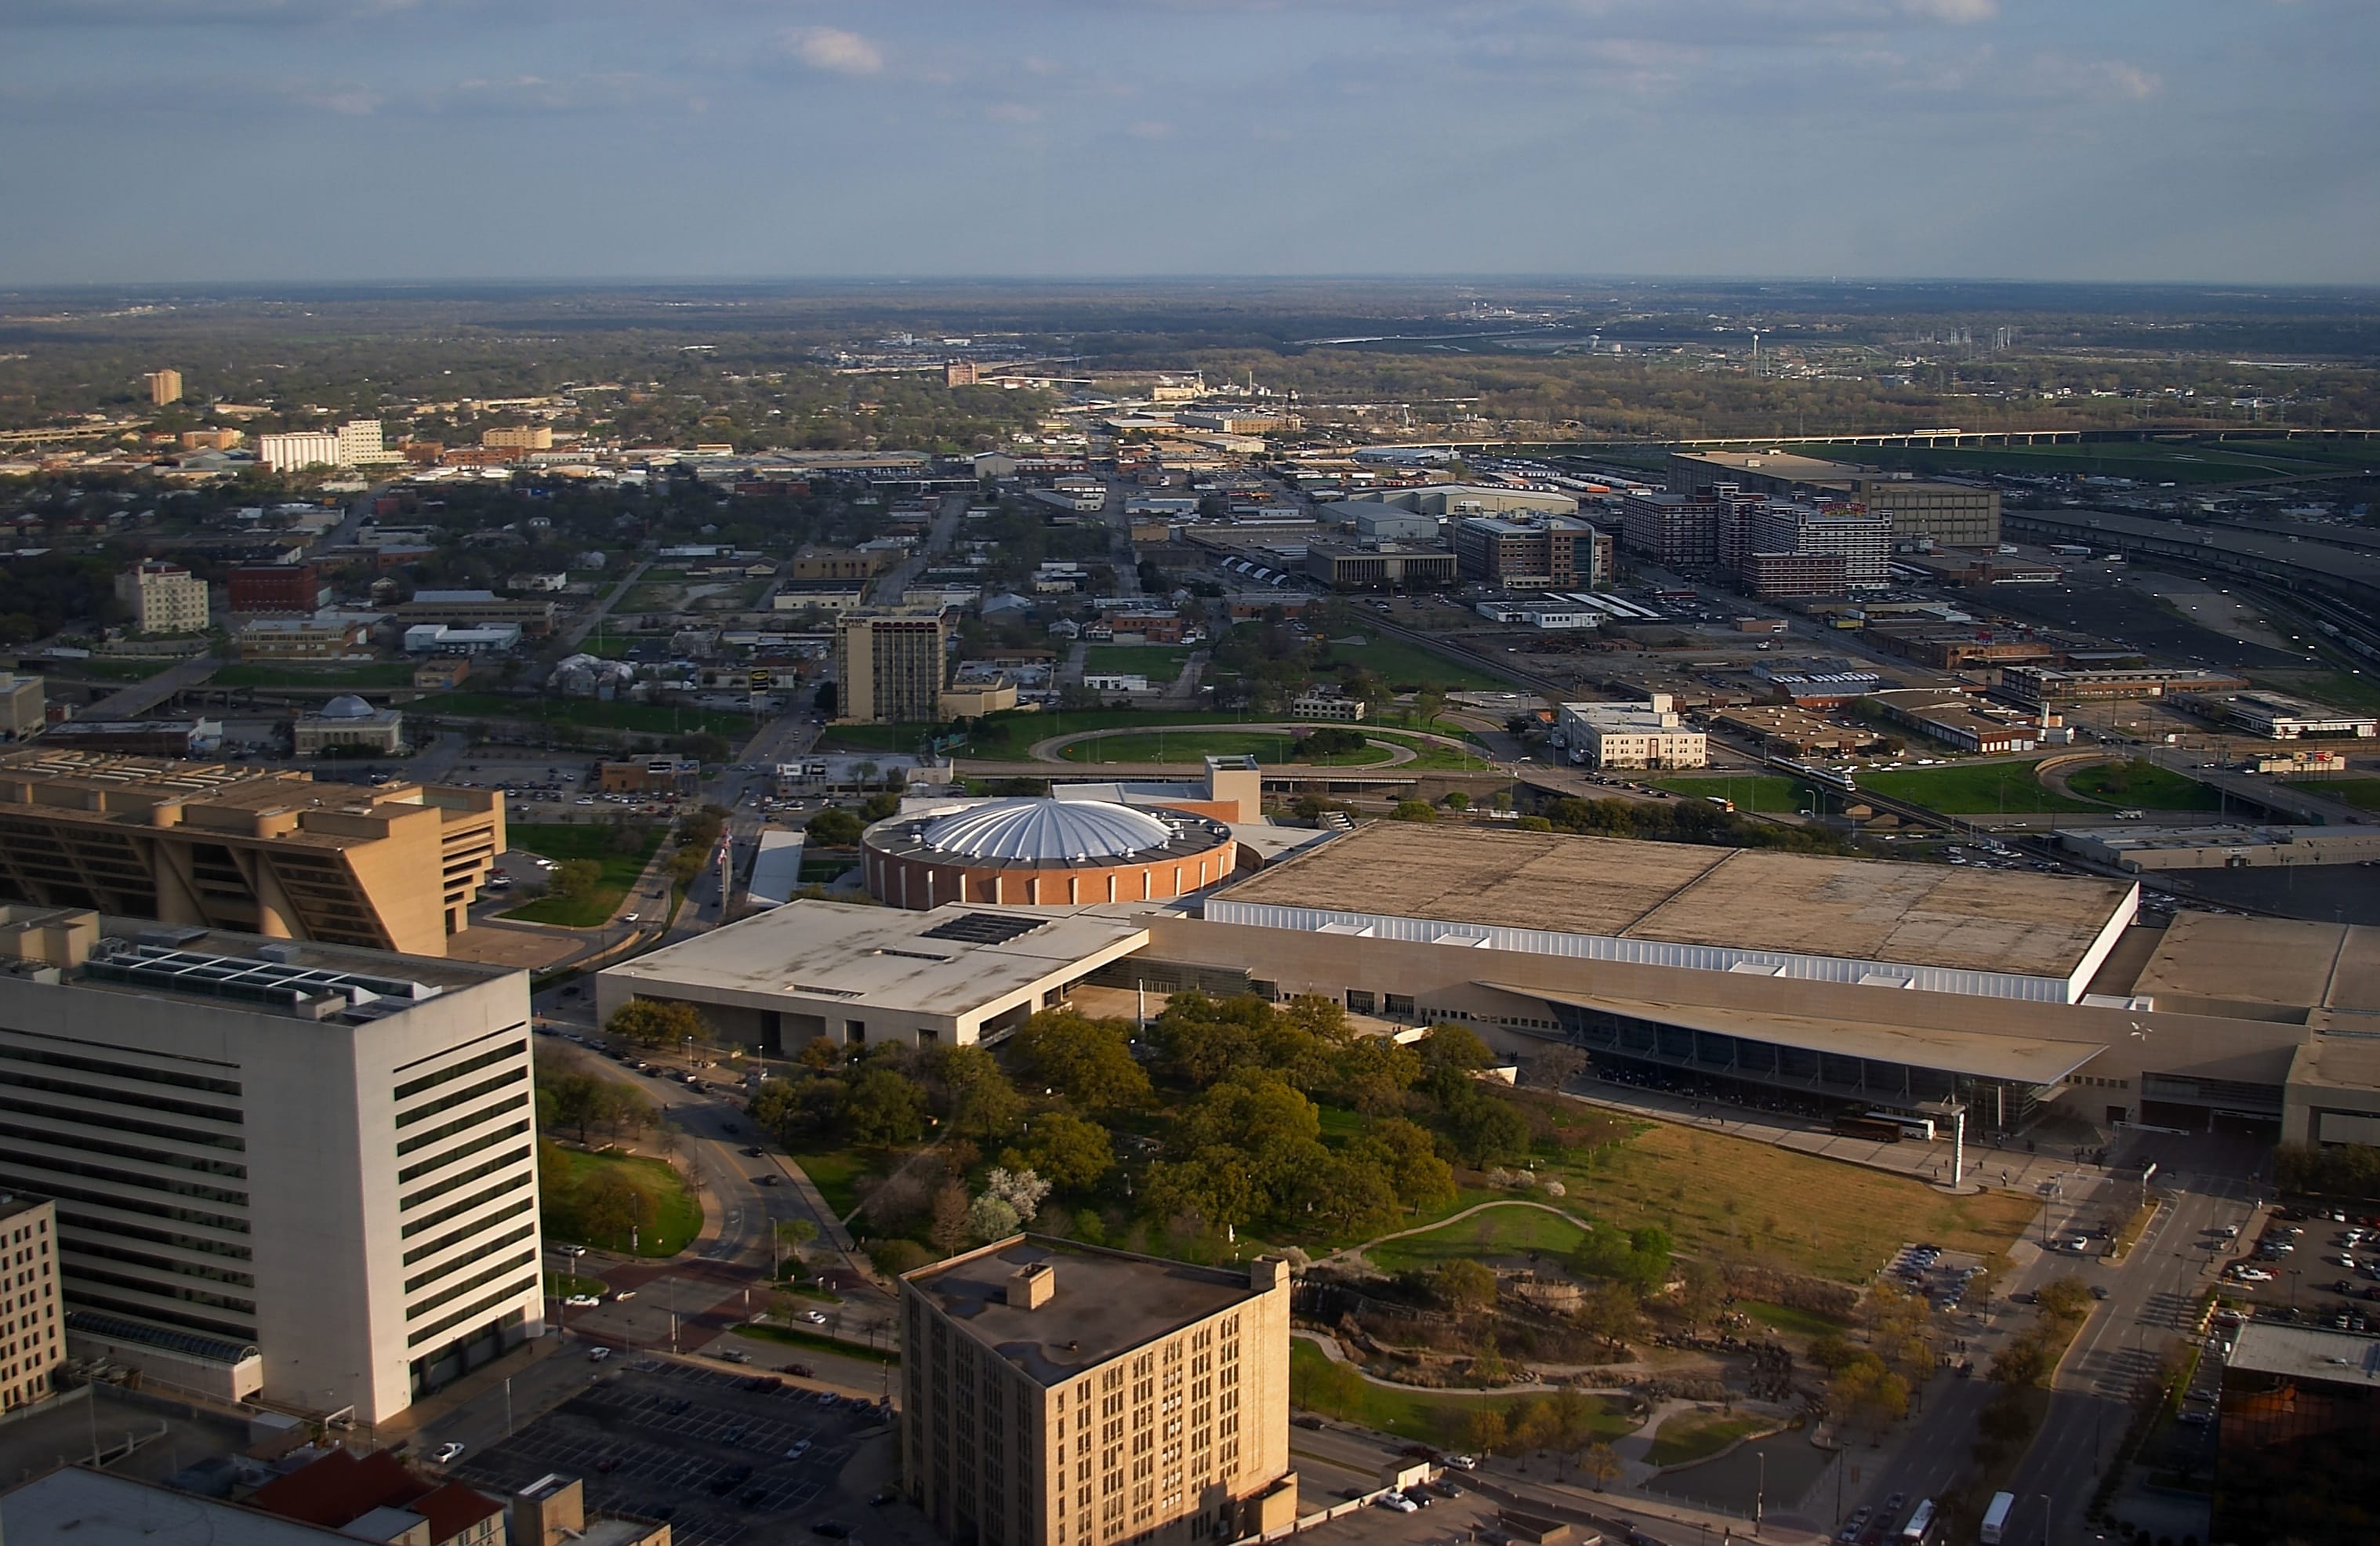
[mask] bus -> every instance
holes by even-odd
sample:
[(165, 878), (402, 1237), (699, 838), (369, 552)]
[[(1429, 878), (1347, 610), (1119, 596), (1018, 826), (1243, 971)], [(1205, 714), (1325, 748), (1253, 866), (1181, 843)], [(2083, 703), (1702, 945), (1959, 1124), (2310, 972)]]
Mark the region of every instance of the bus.
[(1872, 1119), (1897, 1124), (1904, 1137), (1923, 1141), (1933, 1141), (1937, 1138), (1936, 1126), (1931, 1118), (1912, 1115), (1883, 1109), (1872, 1109), (1866, 1114)]
[(1937, 1540), (1937, 1506), (1930, 1498), (1918, 1503), (1903, 1528), (1899, 1538), (1901, 1546), (1933, 1546)]
[(1834, 1118), (1831, 1129), (1838, 1135), (1889, 1143), (1897, 1143), (1902, 1139), (1902, 1130), (1899, 1123), (1846, 1114)]
[(2001, 1491), (1994, 1495), (1981, 1524), (1980, 1540), (1984, 1546), (2001, 1546), (2016, 1499), (2012, 1492)]

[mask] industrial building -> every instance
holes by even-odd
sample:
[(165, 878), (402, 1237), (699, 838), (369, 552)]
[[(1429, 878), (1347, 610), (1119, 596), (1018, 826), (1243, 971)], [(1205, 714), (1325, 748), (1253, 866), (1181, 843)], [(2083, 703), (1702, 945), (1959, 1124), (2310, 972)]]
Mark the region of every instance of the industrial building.
[(1601, 768), (1665, 769), (1705, 767), (1707, 763), (1707, 735), (1684, 724), (1669, 693), (1654, 693), (1648, 702), (1584, 702), (1560, 705), (1555, 728), (1572, 762)]
[(2380, 832), (2368, 827), (2209, 824), (2166, 828), (2132, 824), (2112, 828), (2093, 827), (2060, 831), (2056, 837), (2062, 847), (2096, 862), (2132, 871), (2365, 863), (2380, 859)]
[(1959, 693), (1913, 688), (1889, 690), (1871, 694), (1866, 700), (1879, 707), (1888, 720), (1937, 742), (1973, 753), (2001, 753), (2034, 749), (2042, 730), (2037, 723), (2006, 716), (2007, 711), (1989, 711), (1981, 701)]
[(597, 786), (600, 792), (643, 795), (691, 796), (699, 792), (701, 772), (698, 759), (658, 756), (633, 760), (602, 761), (597, 765)]
[(30, 747), (0, 757), (0, 901), (98, 909), (176, 926), (240, 930), (272, 937), (443, 956), (504, 846), (504, 806), (498, 792), (400, 782), (371, 788), (316, 783), (304, 773)]
[[(53, 1373), (65, 1359), (65, 1310), (59, 1289), (59, 1249), (55, 1204), (51, 1199), (0, 1190), (0, 1285), (6, 1291), (0, 1295), (0, 1415), (42, 1400), (53, 1394)], [(8, 1105), (0, 1102), (0, 1126), (6, 1126)], [(5, 1090), (5, 1075), (0, 1075), (0, 1090)]]
[(2000, 542), (2000, 492), (1991, 487), (1877, 474), (1853, 466), (1776, 451), (1755, 453), (1707, 450), (1671, 452), (1666, 481), (1670, 493), (1701, 496), (1718, 485), (1732, 485), (1749, 493), (1791, 499), (1817, 498), (1855, 503), (1889, 519), (1895, 543), (1992, 549)]
[(1994, 695), (2029, 709), (2084, 702), (2150, 700), (2180, 694), (2207, 694), (2246, 689), (2246, 679), (2202, 668), (2163, 667), (2086, 669), (2057, 669), (2042, 665), (2012, 664), (2003, 667)]
[(935, 720), (946, 673), (945, 654), (948, 630), (940, 613), (847, 613), (836, 621), (839, 718), (851, 722), (929, 724)]
[(55, 1200), (65, 1333), (74, 1357), (103, 1357), (224, 1402), (261, 1395), (277, 1405), (377, 1421), (542, 1331), (527, 974), (492, 967), (103, 918), (80, 909), (0, 907), (0, 1187)]
[(1457, 557), (1449, 550), (1384, 542), (1368, 548), (1315, 542), (1306, 548), (1305, 573), (1335, 590), (1408, 590), (1442, 588), (1453, 582), (1457, 573)]
[(1267, 1256), (1242, 1267), (1203, 1267), (1024, 1235), (909, 1272), (901, 1283), (903, 1487), (941, 1538), (1012, 1546), (1185, 1546), (1253, 1538), (1294, 1523), (1299, 1509), (1288, 1443), (1290, 1273), (1287, 1262)]
[(2273, 740), (2291, 740), (2311, 737), (2372, 738), (2380, 732), (2380, 716), (2336, 710), (2306, 700), (2267, 690), (2195, 694), (2182, 699), (2184, 705), (2202, 716)]
[(1512, 590), (1544, 590), (1577, 586), (1598, 587), (1609, 584), (1612, 574), (1612, 541), (1590, 523), (1572, 517), (1548, 515), (1533, 517), (1472, 516), (1455, 522), (1451, 540), (1460, 578)]

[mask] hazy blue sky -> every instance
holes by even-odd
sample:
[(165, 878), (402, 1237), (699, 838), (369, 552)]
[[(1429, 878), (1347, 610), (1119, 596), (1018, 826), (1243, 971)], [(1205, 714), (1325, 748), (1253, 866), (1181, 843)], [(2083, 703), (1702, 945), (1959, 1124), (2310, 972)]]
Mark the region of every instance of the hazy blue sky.
[(0, 286), (99, 280), (981, 274), (1578, 273), (2380, 281), (2380, 5), (2372, 0), (0, 0)]

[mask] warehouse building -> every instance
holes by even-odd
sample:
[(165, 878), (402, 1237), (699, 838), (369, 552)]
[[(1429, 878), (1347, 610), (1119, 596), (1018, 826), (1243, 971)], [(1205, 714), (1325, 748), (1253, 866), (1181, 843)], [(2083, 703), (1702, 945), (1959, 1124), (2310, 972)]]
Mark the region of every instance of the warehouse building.
[(2341, 711), (2277, 692), (2260, 690), (2192, 696), (2182, 700), (2186, 706), (2208, 719), (2235, 725), (2249, 733), (2279, 741), (2313, 737), (2370, 738), (2380, 733), (2380, 716)]

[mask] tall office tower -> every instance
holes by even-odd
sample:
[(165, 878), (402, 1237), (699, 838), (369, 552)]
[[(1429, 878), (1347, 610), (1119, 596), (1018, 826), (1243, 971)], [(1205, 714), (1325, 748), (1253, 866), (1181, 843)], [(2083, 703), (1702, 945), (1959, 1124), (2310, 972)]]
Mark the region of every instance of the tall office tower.
[(77, 910), (0, 906), (0, 1189), (55, 1199), (64, 1329), (70, 1352), (135, 1366), (153, 1380), (234, 1400), (249, 1396), (376, 1421), (543, 1330), (527, 973), (497, 968), (116, 919)]
[(179, 371), (169, 368), (146, 373), (143, 377), (152, 406), (163, 407), (179, 401), (183, 394), (182, 377)]
[(1268, 1531), (1295, 1519), (1297, 1490), (1287, 1443), (1290, 1274), (1286, 1262), (1263, 1258), (1242, 1269), (1206, 1268), (1034, 1236), (1018, 1236), (910, 1273), (902, 1283), (904, 1485), (941, 1535), (990, 1546), (1096, 1546), (1223, 1542)]
[(839, 715), (847, 720), (878, 723), (930, 723), (938, 717), (938, 699), (944, 678), (946, 626), (939, 613), (895, 614), (865, 612), (849, 614), (838, 620)]
[(131, 610), (134, 630), (143, 634), (176, 635), (205, 632), (211, 618), (208, 583), (182, 566), (151, 559), (117, 575), (115, 587), (117, 597)]
[(58, 1248), (55, 1209), (51, 1199), (0, 1191), (0, 1413), (42, 1399), (51, 1393), (52, 1373), (64, 1358), (63, 1310), (58, 1291)]

